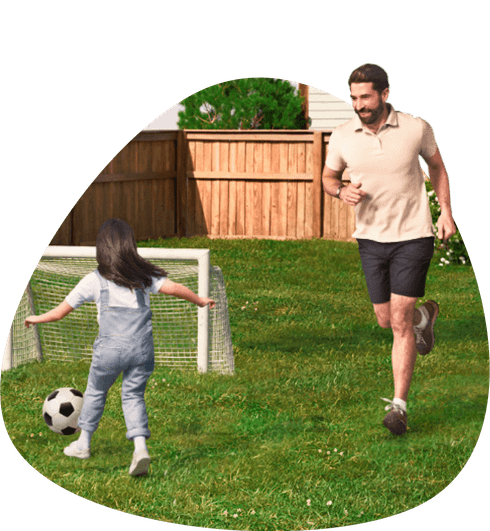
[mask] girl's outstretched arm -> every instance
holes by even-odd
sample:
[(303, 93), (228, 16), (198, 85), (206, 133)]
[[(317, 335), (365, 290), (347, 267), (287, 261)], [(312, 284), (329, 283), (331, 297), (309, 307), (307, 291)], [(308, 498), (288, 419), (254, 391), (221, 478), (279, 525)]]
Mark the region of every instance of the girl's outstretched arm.
[(200, 307), (204, 307), (208, 304), (210, 309), (215, 307), (215, 301), (212, 299), (204, 297), (200, 297), (191, 290), (185, 286), (167, 279), (160, 288), (159, 293), (170, 295), (179, 298), (186, 300), (195, 304)]
[(74, 309), (64, 300), (59, 306), (43, 314), (39, 315), (34, 315), (30, 316), (25, 319), (25, 325), (28, 329), (32, 325), (40, 323), (47, 323), (57, 321), (63, 318), (70, 313)]

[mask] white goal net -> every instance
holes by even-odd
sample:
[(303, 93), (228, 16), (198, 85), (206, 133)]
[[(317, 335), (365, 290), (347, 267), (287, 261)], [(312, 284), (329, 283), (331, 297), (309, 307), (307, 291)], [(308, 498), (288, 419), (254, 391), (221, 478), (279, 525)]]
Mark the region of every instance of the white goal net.
[[(139, 248), (138, 252), (144, 257), (164, 269), (171, 280), (185, 285), (201, 296), (209, 296), (216, 301), (215, 309), (199, 308), (190, 302), (164, 295), (150, 295), (156, 361), (172, 368), (187, 369), (198, 369), (202, 372), (212, 371), (227, 374), (234, 373), (234, 361), (226, 294), (223, 276), (219, 267), (209, 265), (209, 250), (195, 249), (183, 249)], [(6, 349), (3, 368), (15, 367), (30, 360), (45, 358), (70, 361), (74, 360), (91, 359), (93, 343), (98, 333), (97, 313), (95, 303), (86, 303), (63, 319), (57, 322), (25, 328), (24, 321), (28, 315), (44, 313), (60, 304), (82, 277), (96, 269), (95, 247), (82, 247), (50, 246), (36, 268), (17, 310)]]

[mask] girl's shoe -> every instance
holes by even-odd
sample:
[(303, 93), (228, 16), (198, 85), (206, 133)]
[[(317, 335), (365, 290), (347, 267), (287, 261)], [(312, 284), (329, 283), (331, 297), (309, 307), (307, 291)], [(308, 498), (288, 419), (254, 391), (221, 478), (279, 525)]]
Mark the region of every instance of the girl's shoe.
[(146, 475), (148, 471), (151, 460), (147, 450), (143, 449), (133, 454), (133, 459), (129, 469), (129, 475), (133, 476), (137, 476)]
[(68, 447), (64, 448), (64, 455), (72, 457), (76, 457), (80, 459), (88, 459), (90, 456), (90, 448), (86, 448), (82, 450), (79, 449), (77, 445), (77, 441), (73, 441)]

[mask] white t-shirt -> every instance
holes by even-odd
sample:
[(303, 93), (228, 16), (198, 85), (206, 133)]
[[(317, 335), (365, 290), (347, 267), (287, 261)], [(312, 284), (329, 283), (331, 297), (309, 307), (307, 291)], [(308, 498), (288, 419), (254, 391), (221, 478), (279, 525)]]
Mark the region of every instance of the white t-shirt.
[[(84, 303), (95, 301), (99, 318), (100, 312), (100, 295), (101, 289), (100, 282), (95, 272), (92, 272), (85, 276), (68, 295), (65, 300), (72, 308), (76, 309)], [(108, 280), (109, 306), (113, 306), (133, 308), (138, 308), (136, 292), (124, 287), (116, 285), (114, 282)], [(157, 294), (167, 277), (152, 277), (152, 285), (143, 291), (146, 304), (149, 304), (149, 293)]]
[(369, 195), (355, 207), (356, 227), (353, 238), (364, 238), (381, 242), (393, 242), (433, 236), (432, 222), (422, 169), (420, 165), (419, 155), (426, 160), (436, 153), (437, 145), (430, 125), (422, 119), (391, 109), (387, 121), (376, 134), (368, 130), (357, 116), (334, 130), (329, 141), (326, 166), (334, 171), (342, 171), (346, 169), (352, 183), (362, 182), (361, 188)]

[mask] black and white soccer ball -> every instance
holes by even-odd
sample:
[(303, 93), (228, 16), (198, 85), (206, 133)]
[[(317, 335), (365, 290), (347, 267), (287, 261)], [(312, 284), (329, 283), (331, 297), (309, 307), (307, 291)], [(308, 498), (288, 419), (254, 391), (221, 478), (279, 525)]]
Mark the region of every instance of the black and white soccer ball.
[(43, 417), (47, 425), (53, 432), (64, 435), (70, 435), (80, 431), (78, 424), (78, 420), (83, 404), (83, 393), (75, 389), (66, 387), (57, 389), (48, 395), (43, 405)]

